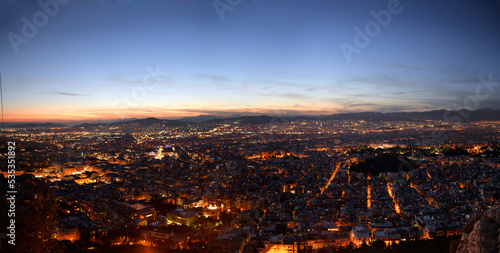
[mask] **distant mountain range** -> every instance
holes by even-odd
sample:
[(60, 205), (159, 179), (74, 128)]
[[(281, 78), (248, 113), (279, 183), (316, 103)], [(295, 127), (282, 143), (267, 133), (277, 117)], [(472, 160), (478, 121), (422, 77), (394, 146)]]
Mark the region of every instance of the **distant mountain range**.
[(188, 123), (177, 120), (172, 120), (160, 119), (152, 117), (148, 117), (150, 118), (141, 119), (137, 119), (121, 120), (113, 122), (103, 123), (102, 122), (98, 123), (86, 123), (74, 126), (75, 127), (89, 127), (108, 126), (129, 125), (147, 126), (150, 125), (158, 124), (162, 124), (166, 126), (184, 126)]
[(179, 119), (179, 121), (186, 122), (199, 123), (205, 121), (216, 119), (218, 118), (217, 116), (213, 115), (201, 115), (197, 116), (191, 117), (186, 117)]
[(146, 125), (159, 124), (163, 124), (169, 126), (182, 126), (186, 125), (186, 123), (178, 120), (167, 120), (151, 117), (144, 119), (137, 119), (129, 121), (124, 121), (111, 123), (111, 125), (116, 125), (131, 124)]
[(269, 116), (265, 115), (257, 116), (246, 116), (230, 118), (216, 118), (203, 122), (225, 123), (223, 122), (239, 121), (245, 124), (261, 124), (277, 122), (287, 122), (299, 120), (354, 120), (377, 121), (410, 121), (415, 120), (419, 121), (424, 120), (432, 120), (450, 122), (462, 122), (485, 121), (500, 121), (500, 110), (486, 109), (480, 109), (475, 111), (462, 110), (456, 111), (438, 110), (423, 112), (405, 112), (387, 113), (371, 112), (349, 113), (327, 115), (315, 116)]
[(460, 122), (483, 121), (494, 120), (492, 121), (500, 120), (500, 110), (486, 109), (480, 109), (475, 111), (461, 110), (456, 111), (438, 110), (423, 112), (405, 112), (387, 113), (367, 112), (357, 113), (335, 114), (327, 116), (325, 118), (338, 120), (345, 119), (372, 120), (382, 121), (413, 120), (438, 120), (448, 122)]
[(5, 123), (5, 127), (10, 128), (51, 128), (60, 127), (64, 127), (67, 125), (56, 123)]
[[(267, 115), (253, 116), (243, 116), (221, 117), (213, 115), (203, 115), (192, 117), (187, 117), (176, 120), (159, 119), (153, 117), (142, 119), (134, 119), (123, 120), (107, 123), (87, 123), (78, 125), (74, 127), (90, 127), (105, 126), (130, 125), (134, 124), (142, 126), (146, 126), (156, 124), (162, 124), (166, 126), (185, 126), (189, 124), (210, 123), (228, 123), (238, 121), (242, 124), (263, 124), (281, 122), (283, 123), (300, 120), (306, 121), (309, 120), (354, 120), (377, 121), (411, 121), (432, 120), (450, 122), (496, 121), (500, 121), (500, 110), (488, 109), (480, 109), (475, 111), (462, 110), (456, 111), (438, 110), (422, 112), (402, 112), (388, 113), (370, 112), (348, 113), (314, 116), (271, 116)], [(9, 128), (48, 128), (65, 126), (64, 124), (46, 123), (6, 123), (5, 126)]]

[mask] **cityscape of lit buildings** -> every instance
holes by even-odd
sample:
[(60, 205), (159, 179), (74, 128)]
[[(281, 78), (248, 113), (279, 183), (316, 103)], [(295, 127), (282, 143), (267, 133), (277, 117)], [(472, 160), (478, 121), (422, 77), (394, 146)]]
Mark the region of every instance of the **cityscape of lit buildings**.
[[(146, 247), (192, 249), (203, 247), (214, 252), (298, 252), (299, 248), (315, 249), (367, 244), (382, 240), (388, 245), (405, 241), (429, 239), (438, 236), (461, 235), (469, 221), (481, 214), (500, 197), (499, 133), (499, 122), (478, 122), (463, 124), (428, 121), (397, 121), (389, 122), (318, 120), (245, 124), (236, 120), (231, 122), (190, 124), (182, 126), (167, 126), (161, 123), (139, 124), (70, 126), (53, 128), (11, 129), (7, 133), (18, 142), (18, 169), (15, 175), (37, 178), (48, 181), (60, 205), (58, 239), (99, 243), (110, 242), (114, 245), (142, 245)], [(393, 156), (398, 164), (395, 168), (387, 161), (387, 171), (359, 171), (363, 161)], [(2, 171), (4, 177), (8, 176), (7, 171)]]

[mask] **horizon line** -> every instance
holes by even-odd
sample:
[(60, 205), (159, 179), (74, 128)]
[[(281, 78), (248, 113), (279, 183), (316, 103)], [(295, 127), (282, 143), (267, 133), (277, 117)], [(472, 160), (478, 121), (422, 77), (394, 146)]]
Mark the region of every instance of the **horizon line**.
[[(122, 121), (141, 120), (150, 118), (154, 118), (162, 120), (181, 120), (185, 118), (193, 118), (205, 116), (212, 116), (223, 119), (227, 119), (234, 118), (252, 116), (273, 116), (280, 115), (280, 117), (292, 117), (307, 116), (316, 117), (347, 114), (368, 113), (392, 114), (393, 113), (419, 113), (439, 111), (460, 111), (462, 110), (471, 111), (463, 108), (455, 110), (442, 109), (411, 111), (394, 111), (390, 112), (372, 111), (350, 111), (326, 114), (315, 114), (311, 113), (307, 114), (302, 114), (298, 113), (296, 114), (290, 113), (286, 114), (270, 113), (252, 113), (236, 112), (230, 115), (216, 114), (199, 114), (190, 116), (176, 117), (157, 117), (153, 116), (122, 118), (93, 119), (72, 120), (70, 119), (66, 120), (62, 119), (37, 120), (25, 121), (27, 120), (3, 122), (8, 125), (17, 124), (47, 124), (51, 123), (56, 124), (67, 124), (71, 125), (74, 124), (97, 123), (113, 123)], [(479, 108), (472, 111), (485, 110), (490, 110), (499, 111), (500, 109), (486, 108)]]

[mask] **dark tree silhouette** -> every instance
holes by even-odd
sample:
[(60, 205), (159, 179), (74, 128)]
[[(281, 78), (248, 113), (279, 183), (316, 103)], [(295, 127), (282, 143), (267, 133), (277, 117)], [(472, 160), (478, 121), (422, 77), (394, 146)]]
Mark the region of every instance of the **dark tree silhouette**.
[(62, 245), (56, 238), (58, 221), (57, 204), (53, 195), (47, 184), (34, 178), (28, 179), (18, 185), (19, 189), (18, 200), (16, 207), (16, 242), (15, 246), (7, 245), (7, 252), (30, 252), (34, 253), (57, 252), (63, 252)]

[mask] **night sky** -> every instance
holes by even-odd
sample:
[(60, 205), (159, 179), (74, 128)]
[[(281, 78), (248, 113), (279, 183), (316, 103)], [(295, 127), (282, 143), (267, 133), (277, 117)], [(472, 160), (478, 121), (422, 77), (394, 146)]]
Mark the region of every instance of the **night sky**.
[[(500, 1), (425, 1), (421, 0), (383, 1), (323, 0), (285, 1), (139, 1), (79, 1), (60, 4), (54, 0), (46, 8), (33, 1), (7, 1), (0, 3), (0, 61), (6, 122), (35, 121), (86, 121), (137, 117), (175, 118), (205, 114), (227, 116), (235, 114), (252, 115), (268, 114), (311, 115), (367, 111), (390, 112), (462, 108), (468, 96), (473, 96), (481, 83), (478, 78), (491, 76), (494, 82), (488, 94), (478, 99), (477, 108), (500, 109)], [(345, 52), (346, 45), (353, 51)]]

